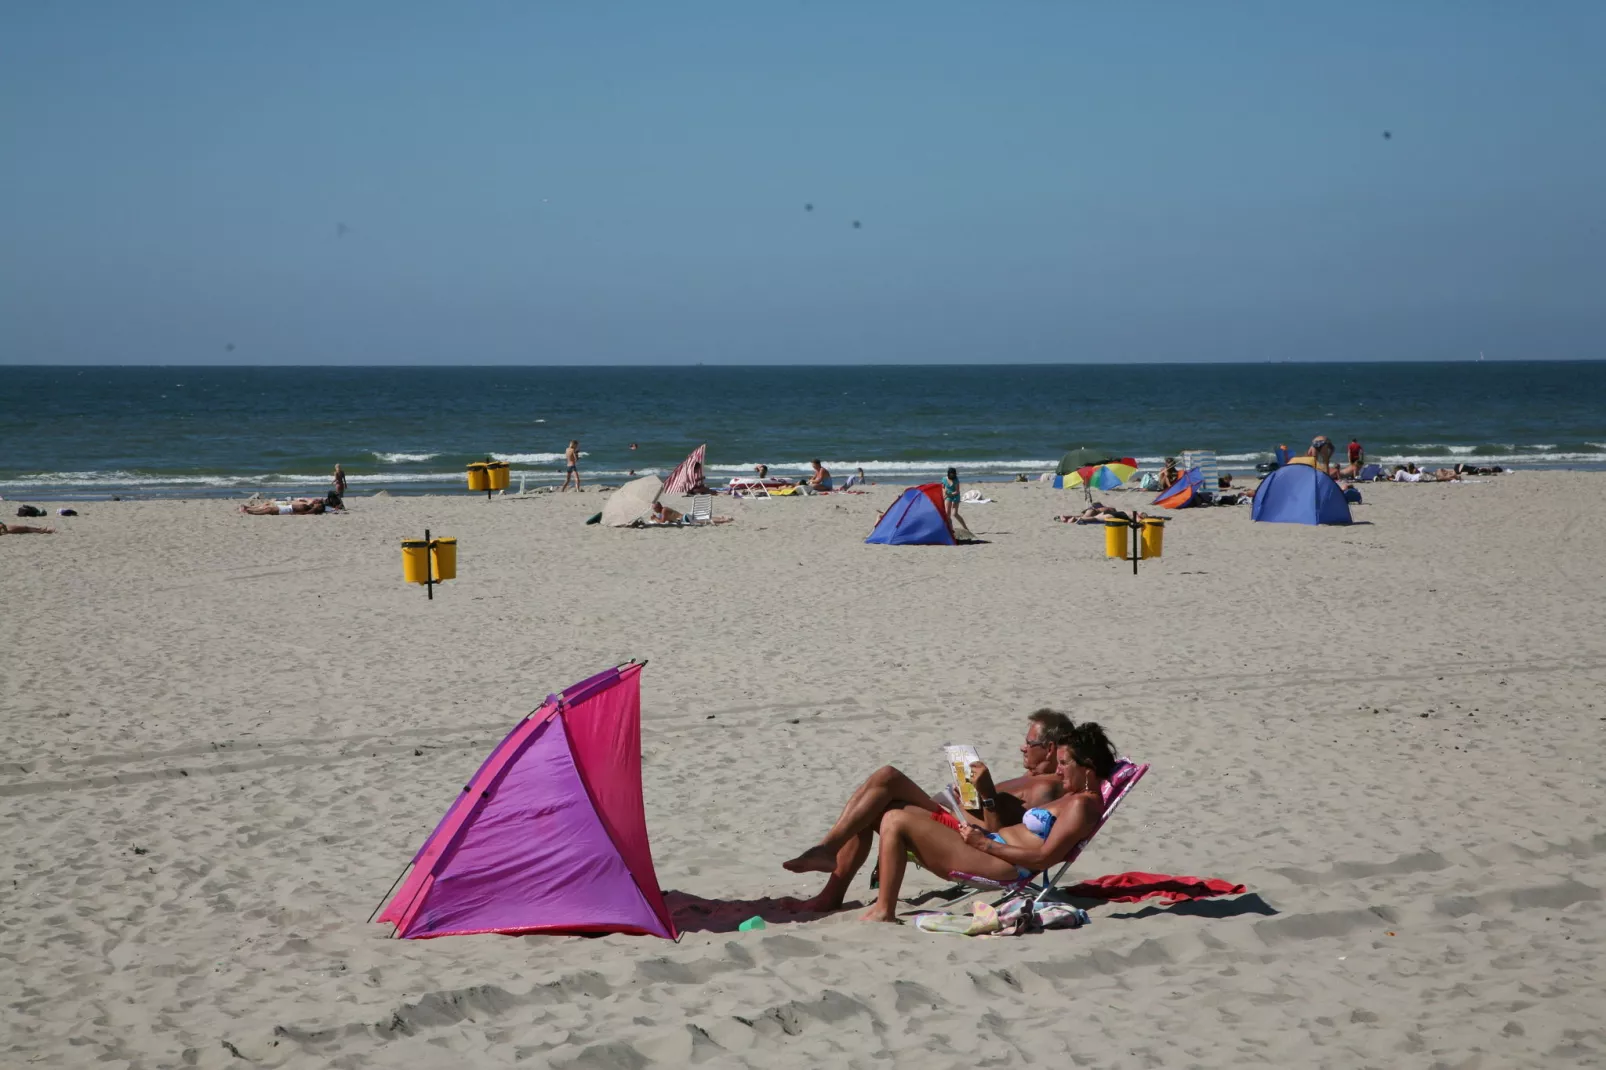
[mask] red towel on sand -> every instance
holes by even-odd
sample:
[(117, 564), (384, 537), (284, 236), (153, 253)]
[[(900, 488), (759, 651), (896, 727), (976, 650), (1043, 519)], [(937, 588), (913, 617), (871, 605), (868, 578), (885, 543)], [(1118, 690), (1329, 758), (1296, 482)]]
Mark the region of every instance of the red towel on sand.
[(1174, 902), (1245, 893), (1246, 886), (1211, 878), (1165, 875), (1140, 872), (1129, 872), (1104, 876), (1063, 889), (1070, 896), (1118, 902), (1132, 902), (1158, 897)]

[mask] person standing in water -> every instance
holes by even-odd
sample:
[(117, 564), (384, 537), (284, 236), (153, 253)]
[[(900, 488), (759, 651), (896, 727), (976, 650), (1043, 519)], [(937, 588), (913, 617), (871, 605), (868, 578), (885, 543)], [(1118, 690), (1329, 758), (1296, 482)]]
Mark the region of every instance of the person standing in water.
[(347, 489), (347, 478), (340, 463), (337, 463), (334, 467), (332, 478), (333, 487), (335, 494), (342, 498), (346, 495)]
[(577, 468), (580, 451), (578, 440), (571, 440), (565, 452), (566, 472), (564, 484), (560, 488), (560, 492), (568, 489), (570, 478), (574, 480), (574, 486), (577, 491), (581, 488), (580, 476)]
[(964, 523), (959, 513), (960, 491), (956, 469), (950, 466), (943, 481), (944, 498), (950, 527), (956, 522)]

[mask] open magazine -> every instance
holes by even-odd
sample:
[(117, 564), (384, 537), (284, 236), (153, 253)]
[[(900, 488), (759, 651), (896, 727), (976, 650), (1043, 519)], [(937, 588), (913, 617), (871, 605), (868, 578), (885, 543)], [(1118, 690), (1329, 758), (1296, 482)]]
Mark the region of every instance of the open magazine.
[(971, 777), (970, 766), (981, 759), (973, 746), (965, 744), (950, 744), (942, 747), (951, 780), (949, 787), (937, 798), (962, 821), (966, 820), (963, 811), (980, 809), (979, 795), (975, 784)]

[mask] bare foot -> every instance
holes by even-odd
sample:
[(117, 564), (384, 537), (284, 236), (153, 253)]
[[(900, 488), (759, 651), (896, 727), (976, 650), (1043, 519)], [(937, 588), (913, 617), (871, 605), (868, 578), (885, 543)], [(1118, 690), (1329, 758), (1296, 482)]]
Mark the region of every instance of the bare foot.
[(836, 849), (821, 844), (811, 848), (795, 858), (782, 863), (784, 869), (795, 873), (812, 872), (831, 872), (835, 865)]
[(786, 897), (778, 900), (778, 904), (788, 911), (796, 913), (829, 913), (843, 909), (845, 905), (845, 895), (830, 895), (823, 891), (810, 899), (799, 899), (792, 897)]
[(861, 921), (894, 923), (898, 923), (895, 912), (884, 910), (878, 904), (860, 917)]

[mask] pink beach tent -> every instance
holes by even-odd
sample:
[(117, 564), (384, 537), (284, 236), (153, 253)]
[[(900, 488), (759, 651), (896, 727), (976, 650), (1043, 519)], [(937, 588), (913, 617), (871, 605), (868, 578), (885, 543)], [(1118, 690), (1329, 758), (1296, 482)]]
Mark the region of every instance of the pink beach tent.
[(703, 472), (707, 447), (706, 443), (699, 446), (667, 476), (664, 485), (664, 493), (685, 495), (690, 494), (693, 488), (705, 480)]
[(641, 779), (639, 676), (644, 664), (633, 662), (587, 679), (548, 699), (513, 729), (485, 760), (415, 856), (403, 882), (377, 919), (394, 925), (397, 938), (418, 938), (481, 933), (640, 933), (675, 939), (677, 934), (657, 882), (646, 831)]

